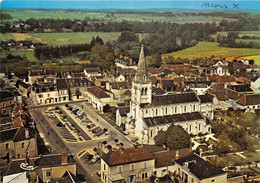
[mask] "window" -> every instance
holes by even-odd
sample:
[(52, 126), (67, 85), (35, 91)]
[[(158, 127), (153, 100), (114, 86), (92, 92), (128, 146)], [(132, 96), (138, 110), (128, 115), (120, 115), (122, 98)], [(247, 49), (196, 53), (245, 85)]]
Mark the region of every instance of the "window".
[(215, 183), (215, 179), (214, 179), (210, 181), (212, 182), (210, 183)]
[(148, 110), (146, 110), (146, 114), (148, 114)]
[(24, 149), (25, 144), (23, 141), (21, 144), (22, 149), (23, 147)]
[(20, 158), (20, 154), (18, 154), (17, 158), (18, 156), (18, 160)]
[(6, 105), (3, 101), (2, 105), (3, 103), (3, 107), (6, 107)]
[(5, 144), (5, 148), (6, 150), (10, 149), (10, 144), (8, 143)]
[(153, 136), (153, 131), (152, 129), (150, 133), (152, 133), (150, 135), (152, 139)]
[(184, 107), (184, 112), (186, 112), (186, 104)]
[(175, 113), (177, 113), (177, 105), (175, 108)]
[(199, 132), (201, 129), (201, 125), (199, 123)]
[(208, 127), (208, 131), (210, 132), (210, 127)]
[(155, 177), (157, 175), (157, 171), (154, 171), (153, 174)]
[(167, 114), (167, 108), (165, 108), (165, 114)]
[(128, 181), (129, 183), (136, 182), (136, 175), (130, 175), (128, 179)]
[(155, 114), (156, 112), (156, 116), (158, 114), (158, 110), (157, 108)]
[(51, 177), (51, 171), (46, 171), (46, 177)]
[(192, 130), (192, 125), (190, 125), (190, 133)]
[(147, 172), (143, 172), (145, 173), (142, 173), (142, 180), (146, 179), (148, 177), (148, 173)]
[(104, 164), (104, 170), (106, 170), (106, 164)]
[(133, 171), (135, 168), (134, 164), (130, 164), (130, 171)]
[(121, 173), (122, 171), (122, 166), (118, 166), (117, 169), (117, 173)]
[(167, 172), (166, 168), (165, 170), (164, 168), (161, 173), (163, 175), (165, 175)]
[(196, 109), (196, 105), (194, 103), (194, 112)]

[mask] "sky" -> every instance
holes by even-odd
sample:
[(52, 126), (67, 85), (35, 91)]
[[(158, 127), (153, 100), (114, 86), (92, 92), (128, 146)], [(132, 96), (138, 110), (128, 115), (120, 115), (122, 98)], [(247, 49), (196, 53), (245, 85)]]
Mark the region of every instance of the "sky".
[[(260, 0), (221, 0), (223, 1), (215, 0), (208, 0), (210, 1), (202, 0), (159, 0), (161, 1), (155, 0), (2, 0), (1, 5), (0, 3), (1, 8), (32, 8), (57, 9), (111, 9), (115, 8), (128, 9), (140, 9), (163, 8), (177, 8), (200, 9), (225, 9), (226, 6), (229, 9), (235, 9), (233, 4), (237, 4), (236, 8), (243, 9), (256, 9), (260, 10)], [(205, 3), (210, 3), (210, 7), (203, 5)]]

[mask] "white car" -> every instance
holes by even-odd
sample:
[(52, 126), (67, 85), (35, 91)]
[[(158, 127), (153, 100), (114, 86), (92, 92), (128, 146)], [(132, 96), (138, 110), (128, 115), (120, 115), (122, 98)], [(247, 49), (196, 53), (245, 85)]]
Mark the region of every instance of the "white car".
[(49, 116), (47, 117), (52, 118), (56, 118), (56, 115), (52, 113), (47, 115)]

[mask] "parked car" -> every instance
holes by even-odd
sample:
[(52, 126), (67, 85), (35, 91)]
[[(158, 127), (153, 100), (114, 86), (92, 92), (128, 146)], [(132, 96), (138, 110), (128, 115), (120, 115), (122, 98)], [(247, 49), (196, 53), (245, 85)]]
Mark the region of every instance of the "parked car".
[(85, 160), (90, 160), (94, 157), (93, 156), (92, 154), (88, 154), (85, 158)]
[(101, 158), (96, 156), (92, 158), (91, 162), (95, 163)]
[(47, 115), (49, 116), (47, 117), (52, 118), (56, 118), (56, 115), (52, 113)]

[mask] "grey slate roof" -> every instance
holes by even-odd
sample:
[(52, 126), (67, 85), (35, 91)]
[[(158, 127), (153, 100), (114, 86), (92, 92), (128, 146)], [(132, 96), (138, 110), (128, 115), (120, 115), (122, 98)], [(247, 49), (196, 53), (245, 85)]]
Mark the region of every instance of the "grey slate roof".
[(180, 103), (184, 103), (199, 102), (199, 100), (197, 96), (194, 92), (188, 92), (186, 93), (176, 93), (165, 95), (161, 95), (153, 96), (152, 101), (153, 102), (149, 105), (152, 106), (158, 106), (174, 104)]
[(149, 126), (151, 126), (163, 124), (170, 124), (178, 122), (188, 121), (195, 120), (199, 120), (204, 119), (204, 118), (200, 112), (194, 112), (190, 113), (174, 114), (172, 115), (162, 116), (146, 118), (143, 119), (145, 123)]
[(184, 163), (187, 162), (189, 171), (193, 173), (196, 177), (200, 179), (200, 180), (212, 177), (226, 173), (216, 166), (205, 160), (199, 156), (195, 154), (191, 154), (187, 156), (179, 159), (175, 161), (180, 165), (183, 166)]

